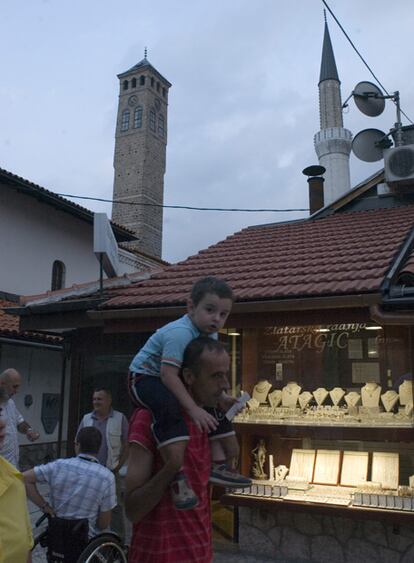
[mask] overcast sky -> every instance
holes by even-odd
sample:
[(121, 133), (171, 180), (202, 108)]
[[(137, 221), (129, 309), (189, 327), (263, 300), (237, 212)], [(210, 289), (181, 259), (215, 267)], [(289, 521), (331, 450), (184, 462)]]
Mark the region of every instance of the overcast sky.
[[(313, 135), (319, 130), (318, 85), (324, 24), (321, 0), (161, 0), (154, 2), (135, 0), (1, 0), (0, 5), (0, 49), (2, 53), (0, 89), (0, 166), (55, 192), (112, 198), (114, 134), (118, 97), (118, 75), (143, 59), (144, 47), (148, 46), (148, 59), (172, 84), (169, 99), (167, 162), (165, 181), (165, 204), (217, 207), (272, 208), (308, 208), (307, 182), (300, 170), (318, 162), (313, 147)], [(327, 2), (388, 91), (400, 90), (402, 108), (414, 120), (413, 46), (414, 10), (413, 0), (331, 0)], [(163, 259), (179, 261), (249, 225), (288, 220), (308, 215), (304, 213), (228, 213), (164, 210)], [(360, 80), (374, 81), (328, 13), (328, 21), (344, 100)], [(395, 121), (395, 109), (390, 101), (382, 116), (372, 119), (358, 112), (352, 100), (343, 120), (353, 134), (370, 126), (388, 131)], [(383, 163), (365, 164), (351, 156), (351, 174), (354, 185), (381, 167)], [(111, 212), (111, 205), (75, 200), (91, 210)]]

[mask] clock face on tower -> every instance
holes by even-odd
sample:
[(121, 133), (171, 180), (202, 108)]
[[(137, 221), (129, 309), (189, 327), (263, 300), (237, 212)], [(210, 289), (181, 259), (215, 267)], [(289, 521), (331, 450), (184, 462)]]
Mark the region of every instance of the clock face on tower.
[(135, 95), (131, 95), (133, 96), (130, 96), (128, 100), (128, 104), (129, 106), (133, 106), (136, 105), (137, 101), (137, 96)]

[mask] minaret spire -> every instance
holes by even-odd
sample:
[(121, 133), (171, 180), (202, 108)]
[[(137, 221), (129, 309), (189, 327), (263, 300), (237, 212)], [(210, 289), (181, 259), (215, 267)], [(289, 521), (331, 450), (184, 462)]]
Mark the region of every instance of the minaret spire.
[(324, 201), (326, 205), (332, 202), (345, 193), (350, 190), (350, 181), (349, 158), (351, 147), (352, 133), (343, 127), (343, 119), (340, 83), (326, 17), (326, 13), (324, 10), (324, 34), (319, 83), (320, 131), (315, 135), (314, 142), (320, 165), (326, 168), (324, 191)]

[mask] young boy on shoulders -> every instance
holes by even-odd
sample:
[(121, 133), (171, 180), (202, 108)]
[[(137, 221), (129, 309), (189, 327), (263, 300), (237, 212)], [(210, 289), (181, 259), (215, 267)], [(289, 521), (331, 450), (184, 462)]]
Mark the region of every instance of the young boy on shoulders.
[(208, 336), (217, 340), (219, 331), (224, 325), (233, 305), (233, 292), (225, 281), (214, 277), (207, 277), (195, 282), (188, 303), (188, 313), (179, 319), (166, 325), (153, 334), (134, 358), (130, 366), (129, 381), (129, 390), (135, 404), (143, 406), (150, 410), (153, 420), (152, 430), (163, 460), (174, 464), (177, 469), (177, 474), (171, 488), (174, 505), (178, 509), (185, 510), (194, 508), (199, 500), (191, 488), (182, 469), (185, 449), (190, 436), (183, 415), (183, 411), (192, 419), (200, 431), (207, 431), (211, 440), (218, 440), (225, 454), (226, 464), (213, 464), (210, 482), (224, 486), (240, 488), (251, 485), (251, 480), (232, 471), (239, 453), (238, 443), (231, 423), (223, 414), (236, 401), (227, 394), (221, 392), (217, 399), (222, 410), (211, 408), (202, 408), (195, 403), (179, 376), (185, 348), (190, 341), (199, 336)]

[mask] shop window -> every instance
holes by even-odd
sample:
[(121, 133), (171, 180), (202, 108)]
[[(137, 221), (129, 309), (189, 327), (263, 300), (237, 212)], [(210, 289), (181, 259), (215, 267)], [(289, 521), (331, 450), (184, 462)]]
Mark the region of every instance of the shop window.
[(159, 114), (158, 119), (158, 132), (160, 136), (164, 137), (165, 131), (165, 125), (164, 116), (161, 114)]
[(135, 108), (134, 115), (134, 128), (141, 128), (142, 126), (142, 117), (143, 111), (142, 106), (138, 106)]
[(140, 85), (143, 85), (141, 86), (145, 85), (145, 77), (146, 76), (142, 75), (140, 77)]
[(132, 88), (135, 88), (137, 84), (137, 82), (136, 78), (133, 78), (131, 82)]
[(128, 80), (124, 80), (123, 85), (123, 90), (127, 90), (129, 86), (129, 84)]
[(52, 267), (52, 273), (51, 290), (53, 291), (61, 289), (65, 287), (65, 279), (66, 269), (65, 264), (61, 261), (55, 260)]
[(154, 110), (152, 110), (150, 111), (149, 120), (149, 126), (151, 131), (155, 132), (156, 128), (156, 115)]
[(129, 128), (130, 112), (128, 109), (123, 111), (121, 121), (121, 132), (124, 132), (128, 130)]

